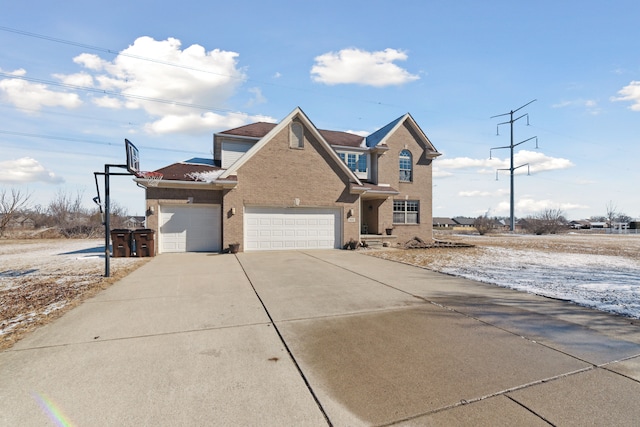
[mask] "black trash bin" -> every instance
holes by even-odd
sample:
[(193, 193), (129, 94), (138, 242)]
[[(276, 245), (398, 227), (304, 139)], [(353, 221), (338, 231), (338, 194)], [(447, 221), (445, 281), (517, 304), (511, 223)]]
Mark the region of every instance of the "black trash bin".
[(155, 254), (154, 231), (150, 229), (139, 229), (132, 232), (135, 251), (136, 257), (153, 257)]
[(131, 257), (131, 230), (127, 229), (115, 229), (111, 230), (112, 250), (112, 257)]

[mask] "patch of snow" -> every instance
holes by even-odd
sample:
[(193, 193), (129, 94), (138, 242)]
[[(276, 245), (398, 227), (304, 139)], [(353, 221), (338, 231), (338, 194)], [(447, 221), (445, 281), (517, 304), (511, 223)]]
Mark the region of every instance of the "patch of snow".
[(581, 305), (630, 317), (640, 318), (640, 262), (623, 257), (599, 255), (562, 253), (548, 253), (500, 248), (486, 248), (482, 255), (475, 257), (461, 257), (457, 259), (456, 266), (446, 265), (436, 269), (442, 272), (500, 286), (554, 298), (568, 300)]
[(216, 180), (225, 170), (213, 170), (215, 171), (193, 172), (189, 173), (185, 175), (185, 176), (195, 180), (196, 181), (201, 181), (205, 182), (210, 183)]

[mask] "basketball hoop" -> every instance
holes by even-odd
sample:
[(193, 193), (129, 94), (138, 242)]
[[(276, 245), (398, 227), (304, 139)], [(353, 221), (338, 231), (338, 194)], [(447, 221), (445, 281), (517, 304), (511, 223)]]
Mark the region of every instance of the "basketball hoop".
[(153, 187), (157, 187), (162, 179), (163, 178), (163, 174), (158, 172), (139, 172), (138, 177), (143, 179), (147, 182), (147, 186)]

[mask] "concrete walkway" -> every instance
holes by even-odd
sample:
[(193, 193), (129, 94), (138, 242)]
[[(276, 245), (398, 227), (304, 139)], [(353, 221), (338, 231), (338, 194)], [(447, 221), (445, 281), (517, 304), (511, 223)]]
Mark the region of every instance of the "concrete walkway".
[(0, 426), (72, 425), (76, 426), (153, 425), (357, 426), (362, 425), (637, 425), (640, 413), (640, 322), (596, 312), (569, 304), (449, 276), (348, 251), (243, 253), (236, 255), (190, 254), (162, 254), (108, 289), (0, 354)]

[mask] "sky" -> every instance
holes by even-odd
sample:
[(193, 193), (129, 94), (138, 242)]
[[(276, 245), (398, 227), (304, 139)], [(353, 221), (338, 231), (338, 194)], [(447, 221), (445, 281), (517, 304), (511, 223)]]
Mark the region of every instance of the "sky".
[[(211, 157), (213, 133), (259, 121), (278, 122), (299, 106), (318, 128), (366, 135), (409, 112), (442, 155), (434, 161), (433, 215), (440, 217), (467, 216), (509, 216), (510, 202), (510, 148), (510, 123), (512, 110), (515, 178), (515, 217), (526, 217), (550, 209), (561, 209), (569, 220), (605, 214), (609, 205), (632, 217), (640, 218), (640, 198), (637, 194), (640, 124), (640, 4), (637, 0), (603, 1), (427, 1), (329, 0), (320, 2), (262, 1), (163, 2), (159, 1), (60, 2), (0, 0), (0, 190), (16, 188), (31, 195), (30, 203), (45, 206), (58, 194), (80, 195), (86, 207), (92, 207), (96, 191), (94, 172), (104, 171), (104, 164), (125, 164), (125, 137), (139, 148), (141, 169), (151, 171), (192, 157)], [(137, 187), (130, 176), (111, 176), (111, 199), (133, 215), (144, 215), (144, 189)]]

